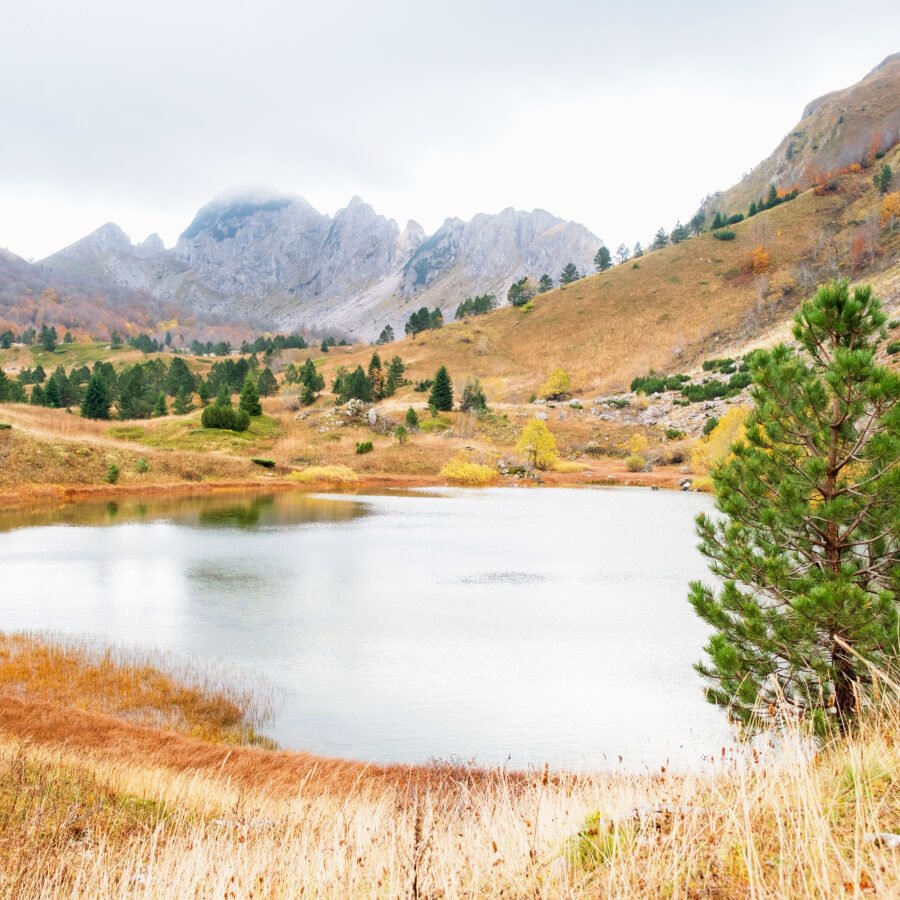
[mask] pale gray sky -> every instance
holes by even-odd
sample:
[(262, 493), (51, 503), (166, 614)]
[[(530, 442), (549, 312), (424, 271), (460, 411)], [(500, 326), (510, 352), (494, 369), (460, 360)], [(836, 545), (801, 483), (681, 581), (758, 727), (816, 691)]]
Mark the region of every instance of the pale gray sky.
[(569, 0), (456, 0), (439, 2), (335, 0), (313, 4), (298, 0), (30, 0), (4, 8), (0, 38), (0, 247), (38, 259), (112, 220), (137, 241), (156, 230), (170, 246), (201, 205), (225, 190), (262, 184), (302, 196), (331, 214), (357, 194), (401, 224), (414, 217), (432, 232), (445, 217), (537, 206), (587, 225), (610, 245), (648, 240), (654, 231), (692, 213), (706, 193), (728, 186), (772, 150), (814, 96), (854, 83), (890, 53), (900, 50), (900, 5), (894, 0), (860, 3), (769, 0), (747, 3), (648, 0), (640, 5)]

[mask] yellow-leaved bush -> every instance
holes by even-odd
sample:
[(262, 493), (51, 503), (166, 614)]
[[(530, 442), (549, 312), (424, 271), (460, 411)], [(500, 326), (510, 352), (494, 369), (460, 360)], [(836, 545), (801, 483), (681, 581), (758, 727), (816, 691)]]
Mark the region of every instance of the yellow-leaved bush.
[(532, 419), (526, 425), (516, 445), (516, 451), (526, 457), (530, 465), (540, 470), (551, 470), (556, 468), (558, 460), (557, 447), (555, 437), (544, 422), (539, 419)]
[(692, 471), (697, 474), (706, 475), (718, 464), (728, 459), (731, 454), (731, 446), (745, 436), (746, 421), (751, 409), (746, 406), (733, 406), (724, 413), (713, 430), (709, 434), (698, 441), (691, 450), (690, 459)]
[(492, 467), (470, 461), (462, 451), (444, 465), (440, 473), (443, 478), (452, 483), (467, 486), (481, 486), (491, 483), (496, 477), (497, 473)]
[(546, 380), (539, 390), (539, 396), (544, 399), (556, 399), (561, 398), (568, 394), (571, 389), (571, 380), (568, 374), (561, 368), (555, 368), (549, 374)]

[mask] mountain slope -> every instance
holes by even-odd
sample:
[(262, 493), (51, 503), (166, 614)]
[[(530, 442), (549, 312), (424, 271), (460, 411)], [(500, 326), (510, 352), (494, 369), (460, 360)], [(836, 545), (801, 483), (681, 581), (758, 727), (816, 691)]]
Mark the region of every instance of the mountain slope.
[(761, 162), (737, 184), (728, 190), (714, 194), (705, 205), (708, 211), (728, 213), (746, 212), (750, 202), (766, 196), (772, 183), (778, 189), (809, 188), (816, 177), (859, 163), (872, 163), (875, 151), (887, 149), (900, 140), (900, 52), (886, 58), (859, 82), (847, 88), (829, 93), (809, 103), (803, 111), (801, 119), (767, 159)]
[[(900, 307), (900, 228), (872, 231), (863, 223), (877, 215), (881, 200), (867, 171), (839, 176), (834, 192), (819, 196), (813, 190), (735, 226), (736, 239), (722, 242), (708, 232), (537, 297), (530, 312), (508, 307), (405, 340), (383, 351), (398, 354), (408, 363), (413, 380), (431, 375), (439, 365), (446, 364), (461, 390), (463, 379), (472, 375), (482, 378), (490, 402), (521, 402), (537, 391), (550, 369), (561, 365), (572, 377), (575, 392), (584, 396), (626, 389), (634, 376), (653, 370), (668, 372), (696, 370), (703, 359), (739, 352), (787, 332), (783, 327), (803, 300), (825, 279), (843, 276), (874, 283), (894, 317)], [(753, 274), (753, 254), (761, 246), (769, 256), (767, 272)], [(361, 349), (339, 364), (365, 364), (372, 350)], [(900, 171), (900, 145), (884, 158)], [(871, 240), (871, 254), (858, 255), (858, 239)], [(327, 371), (339, 361), (328, 360)]]
[(503, 296), (513, 280), (523, 275), (557, 274), (570, 260), (586, 272), (601, 242), (583, 226), (561, 220), (542, 210), (524, 212), (508, 209), (496, 215), (478, 215), (469, 222), (449, 218), (431, 238), (412, 220), (403, 230), (356, 197), (333, 217), (318, 212), (302, 198), (285, 196), (243, 196), (215, 200), (200, 210), (172, 250), (166, 250), (155, 235), (136, 247), (111, 223), (43, 261), (43, 267), (61, 277), (89, 277), (152, 294), (156, 299), (177, 302), (202, 314), (217, 313), (236, 321), (263, 317), (281, 329), (308, 327), (374, 338), (387, 323), (400, 332), (411, 310), (423, 305), (440, 307), (450, 318), (459, 302), (472, 294), (491, 292)]

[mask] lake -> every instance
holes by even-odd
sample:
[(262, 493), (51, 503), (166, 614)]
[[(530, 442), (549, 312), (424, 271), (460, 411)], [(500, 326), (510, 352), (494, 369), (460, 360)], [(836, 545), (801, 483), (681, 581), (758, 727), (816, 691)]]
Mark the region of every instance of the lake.
[(366, 496), (287, 493), (80, 504), (52, 512), (0, 512), (1, 629), (47, 630), (172, 651), (272, 684), (280, 699), (267, 733), (284, 747), (381, 762), (456, 758), (486, 764), (616, 767), (691, 766), (729, 742), (724, 714), (706, 703), (691, 664), (700, 658), (707, 631), (686, 600), (689, 580), (709, 577), (694, 534), (693, 516), (713, 507), (709, 496), (635, 488), (546, 489), (500, 488), (479, 490), (444, 489)]

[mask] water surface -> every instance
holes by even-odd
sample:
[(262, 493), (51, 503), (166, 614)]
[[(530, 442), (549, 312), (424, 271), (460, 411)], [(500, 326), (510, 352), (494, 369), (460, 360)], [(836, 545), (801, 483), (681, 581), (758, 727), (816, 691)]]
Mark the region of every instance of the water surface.
[(283, 746), (367, 760), (416, 762), (454, 757), (486, 764), (596, 766), (690, 765), (719, 750), (728, 737), (723, 715), (703, 701), (700, 681), (690, 666), (700, 655), (706, 632), (685, 599), (689, 580), (707, 575), (692, 527), (696, 512), (712, 507), (708, 496), (631, 488), (557, 489), (498, 488), (371, 496), (285, 494), (83, 504), (48, 513), (0, 514), (1, 628), (57, 631), (157, 647), (263, 677), (279, 688), (282, 700), (268, 732)]

